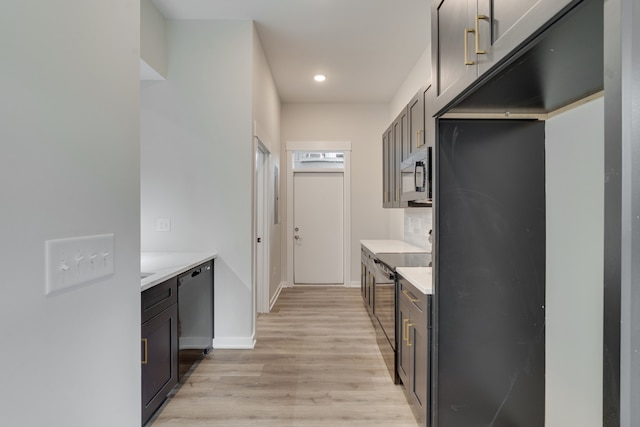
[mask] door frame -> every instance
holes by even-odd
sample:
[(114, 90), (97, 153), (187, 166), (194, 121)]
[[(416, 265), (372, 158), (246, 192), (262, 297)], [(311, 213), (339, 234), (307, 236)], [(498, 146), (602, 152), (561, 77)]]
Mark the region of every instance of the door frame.
[(293, 165), (293, 153), (297, 151), (311, 151), (344, 152), (343, 187), (343, 246), (344, 250), (343, 269), (343, 286), (350, 286), (351, 282), (351, 190), (351, 169), (350, 165), (351, 141), (286, 141), (286, 174), (287, 208), (286, 222), (287, 230), (286, 234), (287, 266), (287, 287), (292, 287), (294, 283), (294, 265), (293, 261), (294, 249), (294, 214), (293, 191), (294, 174)]
[[(260, 135), (259, 128), (256, 123), (254, 128), (253, 173), (253, 205), (252, 214), (253, 218), (252, 225), (252, 302), (255, 322), (258, 313), (268, 313), (270, 309), (269, 299), (270, 263), (270, 234), (271, 212), (269, 208), (269, 201), (273, 198), (270, 193), (271, 161), (271, 154)], [(257, 173), (259, 156), (263, 156), (263, 167), (259, 177)], [(261, 243), (257, 243), (257, 238), (261, 238)]]

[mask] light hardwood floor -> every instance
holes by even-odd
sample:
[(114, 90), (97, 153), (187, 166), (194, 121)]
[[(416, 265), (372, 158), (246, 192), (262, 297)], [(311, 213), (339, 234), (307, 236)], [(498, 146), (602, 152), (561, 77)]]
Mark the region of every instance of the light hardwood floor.
[(215, 350), (192, 369), (174, 396), (170, 398), (150, 424), (154, 427), (185, 426), (292, 426), (356, 426), (417, 427), (416, 422), (400, 386), (394, 385), (378, 350), (374, 331), (361, 299), (359, 289), (336, 287), (314, 287), (285, 288), (271, 313), (261, 315), (257, 322), (257, 343), (254, 350)]

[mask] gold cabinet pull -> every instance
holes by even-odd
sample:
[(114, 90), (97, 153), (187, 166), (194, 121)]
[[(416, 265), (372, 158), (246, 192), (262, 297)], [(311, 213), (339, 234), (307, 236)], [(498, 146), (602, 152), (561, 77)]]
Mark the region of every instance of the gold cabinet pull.
[(465, 65), (474, 65), (475, 63), (474, 61), (470, 61), (468, 58), (469, 49), (468, 46), (468, 37), (469, 33), (474, 33), (475, 35), (475, 29), (471, 28), (465, 28), (464, 33), (464, 61)]
[(408, 339), (406, 331), (407, 331), (407, 323), (409, 319), (403, 319), (403, 324), (402, 337), (403, 341), (407, 341)]
[(482, 20), (488, 20), (488, 16), (484, 15), (476, 15), (475, 22), (475, 53), (478, 54), (485, 54), (488, 52), (480, 49), (480, 45), (479, 42), (480, 38), (479, 25), (479, 21)]
[(412, 303), (419, 302), (419, 299), (414, 298), (412, 294), (410, 294), (410, 292), (406, 290), (402, 290), (403, 293)]
[(414, 326), (413, 324), (409, 323), (407, 323), (407, 346), (410, 347), (413, 345), (410, 340), (410, 336), (409, 329)]
[(146, 338), (142, 338), (141, 340), (144, 345), (144, 357), (142, 361), (141, 362), (142, 365), (146, 365), (148, 362), (148, 339)]

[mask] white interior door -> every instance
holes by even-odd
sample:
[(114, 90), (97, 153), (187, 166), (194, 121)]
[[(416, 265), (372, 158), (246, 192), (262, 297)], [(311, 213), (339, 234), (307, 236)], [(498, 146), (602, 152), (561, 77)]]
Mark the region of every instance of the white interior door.
[(269, 260), (268, 256), (269, 234), (268, 185), (269, 155), (267, 151), (263, 148), (262, 144), (257, 144), (255, 155), (255, 201), (254, 234), (255, 253), (254, 260), (255, 294), (254, 307), (256, 312), (261, 313), (269, 313)]
[(344, 216), (343, 173), (329, 173), (325, 172), (313, 173), (294, 173), (294, 284), (344, 284), (343, 270), (344, 251), (343, 247), (344, 229)]

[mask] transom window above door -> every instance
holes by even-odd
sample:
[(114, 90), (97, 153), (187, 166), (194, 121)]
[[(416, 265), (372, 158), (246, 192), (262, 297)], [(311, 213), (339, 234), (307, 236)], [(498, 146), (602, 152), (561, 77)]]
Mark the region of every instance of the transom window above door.
[(321, 169), (344, 170), (344, 152), (333, 152), (311, 151), (295, 151), (292, 156), (293, 162), (293, 170), (315, 169), (313, 170)]

